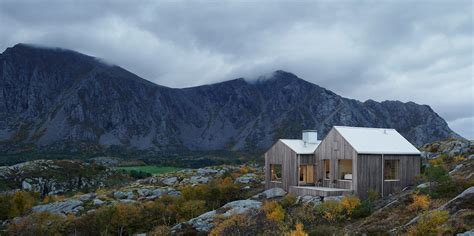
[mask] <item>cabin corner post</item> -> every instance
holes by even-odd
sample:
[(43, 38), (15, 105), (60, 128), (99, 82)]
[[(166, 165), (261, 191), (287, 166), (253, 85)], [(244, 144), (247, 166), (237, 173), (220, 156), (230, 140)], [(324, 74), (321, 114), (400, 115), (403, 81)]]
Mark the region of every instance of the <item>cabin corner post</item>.
[(381, 196), (384, 197), (384, 155), (382, 152), (381, 157), (381, 179), (382, 177), (381, 186)]

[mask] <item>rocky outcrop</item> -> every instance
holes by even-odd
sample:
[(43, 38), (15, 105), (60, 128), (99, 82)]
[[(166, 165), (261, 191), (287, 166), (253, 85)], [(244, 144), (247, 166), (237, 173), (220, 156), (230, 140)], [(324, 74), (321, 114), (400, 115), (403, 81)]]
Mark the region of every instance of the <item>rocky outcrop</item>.
[(70, 213), (72, 213), (76, 214), (83, 210), (83, 202), (79, 200), (66, 200), (68, 201), (54, 202), (49, 204), (41, 205), (34, 206), (32, 209), (33, 212), (47, 212), (55, 214), (61, 214), (66, 215)]
[(42, 196), (47, 195), (60, 194), (73, 191), (78, 191), (98, 188), (99, 187), (105, 187), (108, 180), (115, 178), (126, 179), (126, 177), (100, 166), (79, 161), (67, 160), (37, 160), (35, 161), (30, 161), (10, 166), (0, 167), (0, 186), (7, 186), (7, 190), (21, 189), (29, 191), (39, 192)]
[(272, 188), (267, 190), (266, 190), (259, 194), (253, 196), (252, 198), (257, 199), (269, 199), (286, 196), (287, 192), (281, 188)]
[(252, 200), (240, 200), (236, 201), (230, 202), (220, 208), (203, 214), (184, 223), (179, 224), (173, 227), (172, 231), (176, 233), (185, 225), (190, 226), (199, 232), (208, 232), (214, 227), (213, 222), (217, 217), (222, 218), (227, 218), (234, 215), (247, 213), (249, 211), (255, 209), (260, 209), (262, 203), (258, 201)]
[(318, 129), (321, 139), (334, 124), (342, 125), (395, 128), (411, 142), (418, 145), (458, 135), (451, 130), (445, 121), (428, 106), (394, 101), (377, 102), (370, 100), (362, 102), (345, 98), (316, 85), (303, 80), (290, 73), (279, 71), (256, 81), (237, 79), (215, 84), (182, 89), (168, 88), (151, 83), (119, 67), (103, 63), (95, 58), (68, 50), (35, 47), (19, 43), (0, 54), (0, 152), (15, 152), (23, 150), (59, 151), (70, 152), (102, 150), (127, 150), (170, 151), (186, 149), (191, 150), (265, 150), (278, 138), (298, 138), (302, 129)]

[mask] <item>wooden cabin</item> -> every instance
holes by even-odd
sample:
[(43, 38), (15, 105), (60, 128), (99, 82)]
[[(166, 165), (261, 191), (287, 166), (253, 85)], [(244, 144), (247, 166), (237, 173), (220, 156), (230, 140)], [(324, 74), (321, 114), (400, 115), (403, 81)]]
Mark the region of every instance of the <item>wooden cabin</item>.
[(335, 196), (349, 193), (353, 193), (365, 199), (369, 190), (377, 192), (380, 196), (386, 196), (415, 183), (415, 176), (419, 175), (421, 163), (420, 152), (394, 129), (356, 127), (334, 126), (323, 140), (319, 141), (308, 138), (308, 132), (310, 137), (318, 136), (316, 131), (303, 131), (303, 140), (290, 140), (282, 139), (276, 142), (265, 154), (266, 188), (280, 187), (293, 194), (302, 196), (304, 195)]

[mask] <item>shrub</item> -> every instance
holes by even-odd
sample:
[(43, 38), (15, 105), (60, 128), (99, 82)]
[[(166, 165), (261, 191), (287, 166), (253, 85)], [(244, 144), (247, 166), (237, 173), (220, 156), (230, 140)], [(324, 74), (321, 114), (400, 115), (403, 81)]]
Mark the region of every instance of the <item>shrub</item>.
[(346, 215), (346, 216), (350, 220), (354, 211), (360, 204), (360, 199), (357, 197), (352, 195), (350, 196), (344, 196), (341, 201), (340, 203), (342, 206), (343, 210)]
[(320, 223), (321, 215), (316, 211), (312, 205), (306, 203), (306, 204), (299, 205), (290, 209), (289, 210), (288, 214), (290, 215), (289, 219), (294, 221), (292, 223), (300, 222), (304, 224), (305, 225), (312, 225)]
[(213, 236), (230, 235), (253, 235), (249, 233), (253, 230), (256, 234), (255, 230), (257, 227), (255, 221), (245, 215), (238, 214), (240, 215), (235, 215), (231, 217), (216, 225), (210, 233), (209, 235)]
[(266, 202), (265, 202), (262, 209), (263, 209), (268, 220), (279, 222), (281, 222), (283, 221), (285, 216), (285, 212), (282, 206), (278, 203), (274, 201), (268, 201)]
[(151, 174), (150, 173), (139, 170), (131, 170), (129, 173), (132, 178), (137, 179), (141, 179), (145, 178), (150, 177), (153, 175)]
[(149, 235), (154, 236), (171, 236), (171, 228), (168, 226), (164, 225), (160, 225), (156, 227), (149, 233)]
[(301, 223), (297, 223), (295, 227), (295, 230), (291, 231), (288, 235), (289, 236), (305, 236), (309, 235), (303, 230), (303, 225)]
[(371, 202), (373, 202), (378, 199), (379, 195), (379, 194), (376, 190), (372, 189), (369, 189), (367, 193), (368, 195), (368, 200)]
[(368, 200), (363, 200), (365, 201), (361, 201), (361, 202), (354, 210), (352, 217), (355, 218), (363, 218), (369, 216), (372, 212), (372, 206), (370, 201)]
[(8, 204), (9, 206), (8, 216), (11, 218), (24, 214), (32, 208), (36, 202), (37, 198), (38, 198), (38, 194), (29, 192), (22, 191), (18, 191), (13, 194), (14, 195), (9, 196), (10, 199)]
[(20, 219), (20, 220), (10, 224), (7, 230), (9, 235), (63, 235), (67, 233), (67, 218), (62, 217), (62, 216), (45, 212), (39, 213), (34, 213)]
[(340, 220), (344, 220), (343, 209), (342, 205), (339, 202), (335, 201), (325, 201), (319, 206), (318, 210), (322, 215), (324, 219), (330, 222), (335, 222)]
[(448, 220), (448, 216), (449, 216), (447, 211), (435, 210), (434, 210), (430, 212), (426, 212), (421, 215), (416, 225), (412, 226), (408, 229), (408, 234), (411, 235), (433, 235), (442, 234), (443, 224)]
[(295, 204), (296, 200), (295, 196), (291, 194), (287, 194), (280, 202), (280, 204), (281, 204), (283, 208), (287, 208), (293, 206)]
[(430, 200), (429, 196), (420, 194), (415, 194), (413, 195), (412, 196), (412, 202), (408, 207), (409, 210), (413, 212), (414, 212), (421, 210), (427, 210), (430, 204)]

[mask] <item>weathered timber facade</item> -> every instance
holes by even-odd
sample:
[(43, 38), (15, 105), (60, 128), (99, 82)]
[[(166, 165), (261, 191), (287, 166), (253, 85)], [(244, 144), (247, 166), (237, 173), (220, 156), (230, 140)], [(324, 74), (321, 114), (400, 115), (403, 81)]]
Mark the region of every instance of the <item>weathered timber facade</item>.
[[(408, 186), (415, 184), (415, 177), (420, 174), (421, 159), (418, 151), (414, 147), (407, 152), (403, 152), (406, 148), (397, 153), (393, 151), (386, 153), (375, 151), (371, 153), (370, 151), (358, 152), (344, 136), (339, 132), (337, 128), (333, 128), (319, 144), (312, 155), (297, 153), (280, 140), (265, 154), (266, 188), (280, 187), (297, 195), (316, 194), (322, 196), (332, 196), (337, 193), (347, 193), (343, 190), (349, 190), (362, 198), (366, 198), (369, 191), (376, 191), (379, 195), (384, 196), (399, 191)], [(270, 164), (280, 164), (282, 169), (281, 181), (271, 181)], [(385, 130), (381, 129), (384, 135), (400, 135), (394, 130), (390, 130), (389, 134)], [(306, 172), (312, 167), (311, 174), (302, 175), (302, 171)], [(397, 145), (397, 141), (392, 144), (389, 142), (382, 145)], [(396, 137), (402, 139), (401, 144), (405, 141), (402, 137)], [(378, 130), (370, 130), (371, 133)], [(355, 137), (351, 137), (353, 143)]]

